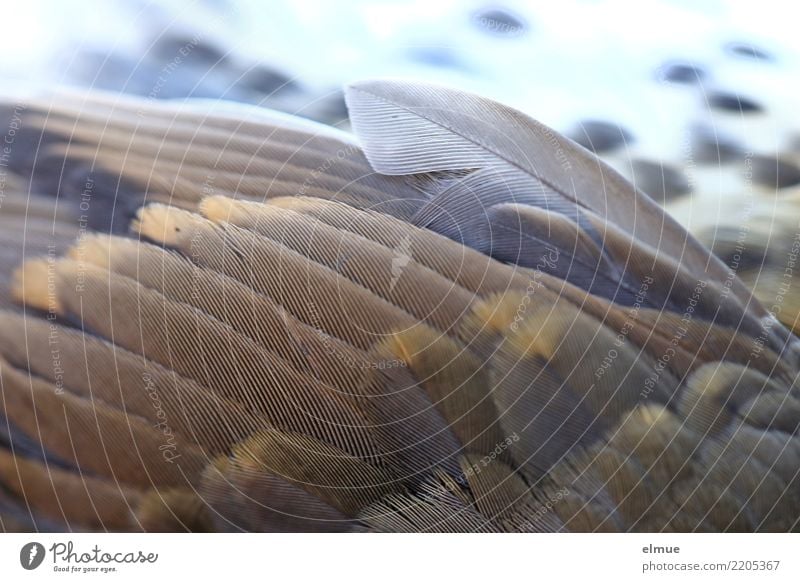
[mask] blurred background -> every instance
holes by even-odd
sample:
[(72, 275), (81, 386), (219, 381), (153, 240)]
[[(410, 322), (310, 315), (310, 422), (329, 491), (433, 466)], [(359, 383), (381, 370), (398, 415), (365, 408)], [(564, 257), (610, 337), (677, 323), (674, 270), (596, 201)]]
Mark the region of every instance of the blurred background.
[[(777, 1), (585, 0), (483, 2), (479, 0), (351, 0), (347, 2), (227, 0), (106, 0), (3, 1), (3, 38), (8, 48), (0, 59), (0, 81), (7, 95), (41, 86), (76, 85), (137, 95), (147, 99), (225, 99), (279, 109), (347, 129), (346, 111), (340, 89), (343, 83), (364, 77), (397, 76), (434, 81), (477, 92), (515, 106), (595, 151), (658, 201), (724, 259), (755, 290), (768, 309), (777, 301), (778, 285), (786, 278), (795, 239), (800, 236), (800, 124), (796, 110), (800, 102), (800, 42), (792, 4)], [(800, 293), (797, 300), (779, 316), (792, 327), (800, 309)]]
[[(344, 3), (319, 0), (105, 0), (35, 0), (24, 2), (4, 1), (3, 37), (9, 49), (0, 63), (0, 74), (6, 83), (78, 84), (159, 98), (194, 97), (223, 98), (280, 107), (335, 122), (342, 105), (335, 106), (336, 92), (343, 82), (370, 76), (404, 76), (436, 81), (485, 94), (519, 108), (556, 127), (567, 129), (577, 120), (599, 118), (639, 132), (637, 142), (675, 140), (684, 128), (675, 115), (697, 122), (706, 121), (700, 106), (713, 96), (737, 97), (778, 114), (780, 95), (797, 94), (800, 50), (796, 20), (785, 2), (595, 0), (511, 1), (496, 4), (473, 0), (350, 0)], [(331, 111), (321, 112), (319, 102), (330, 100)], [(732, 105), (719, 98), (716, 109)]]

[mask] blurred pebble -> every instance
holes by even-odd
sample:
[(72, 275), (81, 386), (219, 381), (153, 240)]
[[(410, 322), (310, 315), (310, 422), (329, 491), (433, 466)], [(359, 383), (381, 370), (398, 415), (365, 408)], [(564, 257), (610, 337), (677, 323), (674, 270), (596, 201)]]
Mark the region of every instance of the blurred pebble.
[(692, 84), (702, 82), (706, 77), (706, 73), (704, 69), (698, 66), (689, 63), (681, 62), (665, 63), (658, 71), (657, 75), (660, 80), (673, 83), (688, 84)]
[(168, 32), (154, 40), (148, 52), (149, 56), (154, 57), (165, 64), (175, 61), (182, 63), (190, 63), (196, 65), (203, 65), (208, 68), (227, 62), (227, 55), (223, 50), (199, 37), (199, 35), (179, 34)]
[(521, 36), (527, 31), (527, 24), (523, 18), (512, 13), (508, 9), (497, 7), (491, 7), (479, 10), (473, 16), (473, 21), (478, 29), (488, 34), (500, 37), (504, 36), (508, 37)]
[(694, 127), (691, 131), (691, 142), (690, 159), (696, 163), (707, 164), (726, 163), (740, 159), (744, 154), (744, 147), (729, 136), (721, 134), (713, 128), (704, 125)]
[(752, 160), (752, 174), (753, 180), (760, 184), (769, 188), (780, 189), (800, 184), (800, 167), (793, 163), (773, 156), (755, 156)]
[(593, 152), (598, 153), (608, 152), (621, 146), (632, 142), (634, 138), (630, 132), (620, 126), (608, 122), (596, 120), (586, 120), (578, 123), (580, 124), (566, 135), (579, 144)]
[(727, 51), (734, 55), (749, 58), (755, 60), (769, 61), (773, 59), (772, 55), (765, 51), (748, 43), (738, 42), (731, 42), (726, 47)]
[(187, 97), (209, 99), (225, 99), (237, 101), (245, 100), (242, 93), (227, 75), (215, 74), (196, 67), (179, 67), (167, 75), (165, 74), (156, 80), (149, 96), (164, 99), (181, 99)]
[(711, 108), (717, 109), (722, 111), (748, 113), (754, 113), (763, 111), (762, 106), (756, 102), (750, 99), (733, 93), (715, 92), (708, 95), (708, 103)]
[(631, 161), (633, 176), (633, 183), (641, 190), (660, 203), (664, 203), (691, 192), (691, 187), (687, 178), (679, 169), (657, 162), (639, 159)]
[(239, 82), (243, 87), (268, 95), (278, 92), (298, 90), (299, 88), (298, 84), (285, 74), (275, 69), (270, 68), (263, 65), (258, 65), (246, 71), (242, 76)]

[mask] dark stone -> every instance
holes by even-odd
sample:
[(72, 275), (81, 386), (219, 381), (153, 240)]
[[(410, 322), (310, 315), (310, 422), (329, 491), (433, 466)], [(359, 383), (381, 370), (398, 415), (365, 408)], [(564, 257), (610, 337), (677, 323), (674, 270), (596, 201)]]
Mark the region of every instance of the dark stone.
[(209, 68), (227, 62), (227, 57), (224, 51), (216, 46), (196, 36), (168, 33), (155, 40), (149, 51), (149, 55), (156, 58), (166, 64), (180, 58), (180, 63), (187, 63), (202, 64)]
[(521, 36), (527, 31), (528, 27), (524, 19), (520, 16), (516, 15), (504, 8), (496, 7), (482, 9), (476, 12), (473, 17), (473, 21), (478, 28), (485, 33), (500, 37), (508, 37)]
[(708, 103), (711, 108), (729, 112), (746, 113), (755, 113), (763, 111), (763, 107), (755, 101), (737, 94), (721, 92), (716, 92), (708, 95)]
[(243, 74), (239, 82), (242, 86), (266, 95), (271, 95), (278, 92), (298, 90), (299, 86), (290, 77), (279, 71), (262, 65), (257, 65)]
[(726, 163), (738, 160), (744, 156), (745, 148), (729, 136), (721, 135), (714, 129), (708, 126), (697, 126), (692, 129), (691, 136), (691, 159), (697, 163), (704, 164), (711, 164)]
[(772, 55), (764, 50), (747, 43), (741, 42), (732, 42), (727, 45), (726, 48), (728, 52), (736, 56), (744, 57), (755, 60), (768, 61), (774, 60), (773, 59)]
[(683, 172), (676, 168), (657, 162), (639, 159), (631, 162), (634, 185), (658, 202), (662, 204), (676, 198), (691, 193), (691, 185)]
[(689, 84), (700, 83), (706, 78), (707, 74), (703, 68), (686, 62), (665, 63), (658, 71), (658, 77), (660, 80), (672, 83)]
[(620, 126), (608, 122), (597, 120), (586, 120), (578, 123), (580, 124), (566, 135), (582, 146), (596, 153), (608, 152), (634, 140), (632, 134)]
[(800, 167), (792, 162), (771, 156), (755, 156), (752, 160), (752, 179), (759, 184), (770, 188), (779, 189), (791, 187), (800, 184)]

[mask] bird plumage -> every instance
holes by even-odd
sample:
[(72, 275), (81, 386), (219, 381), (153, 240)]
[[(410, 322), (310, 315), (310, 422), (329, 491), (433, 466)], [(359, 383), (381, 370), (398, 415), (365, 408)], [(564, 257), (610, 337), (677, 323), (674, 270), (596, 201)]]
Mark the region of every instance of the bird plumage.
[(0, 434), (0, 518), (5, 529), (330, 531), (785, 531), (797, 528), (800, 456), (797, 340), (757, 302), (735, 274), (645, 196), (589, 152), (522, 114), (487, 99), (440, 87), (394, 81), (371, 81), (349, 87), (346, 94), (356, 136), (272, 113), (220, 104), (162, 104), (101, 95), (62, 94), (25, 101), (24, 130), (9, 162), (15, 177), (0, 213), (11, 246), (1, 259), (8, 292), (0, 313), (0, 375), (5, 426)]

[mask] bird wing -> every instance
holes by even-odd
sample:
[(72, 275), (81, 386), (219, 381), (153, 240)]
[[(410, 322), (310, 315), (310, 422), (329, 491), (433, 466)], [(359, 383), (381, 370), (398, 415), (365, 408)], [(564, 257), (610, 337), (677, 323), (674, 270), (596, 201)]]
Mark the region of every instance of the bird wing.
[[(381, 82), (355, 85), (348, 97), (363, 152), (346, 134), (246, 109), (167, 105), (99, 97), (63, 98), (51, 118), (43, 105), (31, 104), (34, 131), (52, 145), (64, 168), (79, 159), (117, 160), (104, 170), (141, 188), (130, 236), (79, 228), (77, 240), (15, 270), (9, 286), (18, 306), (0, 310), (0, 385), (5, 426), (0, 435), (0, 517), (5, 527), (52, 529), (315, 531), (599, 531), (790, 530), (799, 518), (800, 410), (795, 349), (779, 323), (764, 328), (760, 309), (710, 254), (628, 185), (581, 149), (523, 115), (476, 97), (405, 83)], [(457, 203), (465, 181), (490, 220), (523, 242), (502, 238), (501, 257), (473, 231), (462, 239), (443, 226), (437, 210)], [(529, 261), (529, 251), (580, 266), (582, 276)], [(515, 180), (527, 197), (497, 195), (494, 178)], [(571, 191), (555, 162), (563, 155), (576, 169)], [(243, 195), (234, 184), (236, 174), (268, 189)], [(16, 170), (28, 189), (46, 183), (19, 163)], [(340, 163), (318, 165), (345, 145), (354, 149)], [(595, 288), (583, 276), (603, 269), (606, 282)], [(201, 186), (210, 174), (228, 177), (206, 191)], [(25, 216), (19, 206), (0, 209), (9, 220)], [(54, 206), (79, 212), (81, 197)], [(298, 191), (313, 174), (318, 190)], [(127, 199), (130, 192), (107, 192), (96, 195)], [(618, 301), (609, 281), (629, 293)], [(475, 123), (453, 129), (453, 116)], [(169, 184), (180, 184), (184, 194), (173, 196)], [(463, 136), (481, 135), (480, 147)]]

